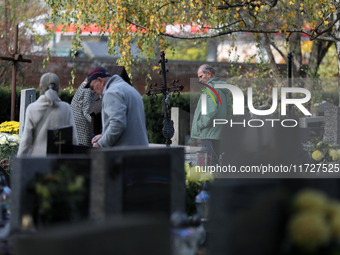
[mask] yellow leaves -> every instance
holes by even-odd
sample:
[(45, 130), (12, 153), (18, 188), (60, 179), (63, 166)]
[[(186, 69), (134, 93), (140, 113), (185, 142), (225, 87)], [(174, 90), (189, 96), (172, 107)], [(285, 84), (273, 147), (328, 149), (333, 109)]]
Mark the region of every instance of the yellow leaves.
[(235, 15), (236, 18), (239, 18), (239, 14), (237, 12)]
[(290, 5), (294, 5), (294, 2), (292, 1), (289, 2)]
[(173, 9), (175, 10), (172, 12), (177, 13), (177, 9)]
[(287, 25), (286, 23), (282, 28), (282, 29), (286, 34)]
[(257, 12), (259, 8), (256, 6), (255, 9), (256, 13)]
[(158, 67), (160, 66), (153, 66), (153, 68), (152, 68), (154, 71), (160, 68)]
[(152, 14), (150, 17), (150, 23), (152, 24), (154, 21), (155, 18)]
[(324, 21), (324, 24), (327, 25), (329, 24), (329, 21)]
[(245, 6), (243, 6), (243, 9), (246, 10), (248, 8)]

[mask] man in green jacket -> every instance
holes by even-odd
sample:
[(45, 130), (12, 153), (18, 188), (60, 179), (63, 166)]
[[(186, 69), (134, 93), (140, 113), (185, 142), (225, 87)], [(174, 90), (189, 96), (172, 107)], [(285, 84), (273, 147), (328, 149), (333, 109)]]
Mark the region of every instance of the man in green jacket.
[[(220, 146), (220, 140), (222, 137), (222, 125), (217, 125), (213, 128), (213, 123), (214, 119), (227, 119), (232, 113), (232, 109), (230, 97), (230, 91), (227, 89), (215, 89), (221, 100), (221, 104), (217, 96), (209, 87), (205, 87), (205, 89), (211, 93), (209, 94), (203, 90), (202, 91), (194, 115), (192, 126), (191, 135), (192, 138), (201, 139), (202, 145), (202, 151), (208, 151), (211, 157), (210, 165), (215, 165), (218, 163), (220, 152), (219, 150)], [(216, 84), (226, 84), (226, 82), (221, 81), (219, 77), (215, 75), (214, 69), (210, 66), (205, 64), (199, 67), (198, 74), (199, 82), (206, 84), (214, 88)], [(206, 93), (206, 114), (202, 114), (202, 95)], [(212, 95), (215, 99), (211, 98)]]

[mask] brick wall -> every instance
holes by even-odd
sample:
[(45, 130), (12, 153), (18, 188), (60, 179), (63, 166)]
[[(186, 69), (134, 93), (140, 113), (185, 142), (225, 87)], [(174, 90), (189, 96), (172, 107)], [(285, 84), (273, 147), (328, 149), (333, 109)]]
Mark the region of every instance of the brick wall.
[[(66, 88), (71, 80), (71, 72), (75, 64), (76, 68), (76, 75), (74, 87), (77, 88), (83, 81), (86, 77), (89, 71), (98, 66), (107, 67), (111, 65), (115, 65), (116, 59), (107, 59), (109, 58), (87, 60), (82, 58), (52, 58), (49, 64), (44, 69), (41, 67), (43, 58), (34, 56), (32, 64), (22, 64), (21, 72), (24, 78), (24, 87), (38, 87), (41, 75), (46, 72), (54, 72), (59, 76), (62, 88)], [(168, 61), (166, 66), (169, 71), (167, 78), (168, 84), (171, 84), (174, 79), (179, 79), (180, 84), (184, 85), (184, 91), (189, 91), (190, 87), (190, 78), (197, 78), (197, 70), (199, 66), (207, 63), (202, 61)], [(145, 81), (146, 77), (138, 67), (141, 69), (145, 66), (145, 62), (141, 62), (138, 66), (134, 66), (132, 73), (133, 78), (132, 81), (133, 86), (143, 95), (145, 92)], [(216, 74), (222, 77), (226, 77), (226, 73), (231, 69), (230, 63), (226, 62), (211, 62), (209, 63), (215, 70)], [(151, 72), (152, 83), (156, 82), (161, 87), (161, 76), (158, 74), (159, 70)], [(251, 68), (255, 68), (255, 64), (236, 64), (241, 67), (241, 73), (245, 72)], [(279, 65), (279, 69), (284, 73), (286, 69), (286, 65)], [(154, 65), (159, 65), (155, 59)]]

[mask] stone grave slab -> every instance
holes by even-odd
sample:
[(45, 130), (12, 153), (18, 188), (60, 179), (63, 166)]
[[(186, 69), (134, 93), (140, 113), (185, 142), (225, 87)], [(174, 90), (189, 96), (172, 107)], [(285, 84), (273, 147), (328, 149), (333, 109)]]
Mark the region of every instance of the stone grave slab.
[(21, 136), (23, 132), (25, 120), (25, 116), (26, 110), (29, 104), (35, 102), (36, 100), (36, 89), (32, 88), (31, 89), (27, 89), (21, 90), (20, 108), (19, 119), (19, 135)]
[[(84, 176), (86, 184), (86, 188), (89, 190), (90, 163), (91, 159), (85, 155), (63, 155), (60, 157), (56, 156), (38, 157), (22, 157), (13, 159), (13, 165), (11, 177), (11, 185), (12, 189), (11, 196), (11, 213), (10, 224), (11, 232), (21, 231), (21, 222), (23, 214), (29, 214), (33, 216), (34, 210), (34, 194), (27, 191), (28, 184), (34, 180), (36, 174), (45, 174), (52, 173), (57, 170), (63, 165), (74, 170), (75, 174), (80, 174)], [(87, 203), (87, 209), (88, 207), (88, 200)]]
[(40, 255), (61, 255), (71, 255), (80, 254), (84, 255), (103, 254), (127, 254), (170, 255), (171, 253), (169, 224), (168, 220), (156, 215), (146, 217), (146, 216), (133, 215), (133, 216), (116, 217), (107, 219), (103, 222), (98, 223), (88, 222), (66, 226), (62, 226), (35, 234), (28, 237), (17, 239), (14, 243), (14, 247), (18, 255), (27, 255), (31, 254)]
[(324, 130), (324, 121), (325, 117), (323, 116), (319, 116), (317, 117), (311, 117), (299, 118), (299, 127), (302, 128), (309, 128), (314, 136), (318, 136), (322, 138)]
[(314, 104), (314, 109), (312, 111), (312, 115), (315, 116), (324, 116), (325, 112), (325, 107), (334, 107), (335, 105), (324, 100), (320, 103)]
[(171, 110), (171, 120), (173, 120), (174, 124), (175, 133), (172, 139), (172, 144), (175, 145), (186, 145), (190, 137), (190, 114), (187, 112), (183, 110), (178, 107), (172, 107)]
[(105, 149), (91, 150), (92, 160), (91, 188), (90, 201), (90, 218), (96, 220), (101, 220), (112, 214), (139, 213), (149, 213), (160, 212), (168, 215), (175, 211), (185, 211), (185, 183), (184, 160), (184, 148), (180, 147), (163, 148), (159, 147), (134, 147), (120, 147), (109, 149)]
[(330, 107), (325, 107), (325, 114), (324, 135), (324, 141), (333, 143), (340, 144), (340, 108), (338, 107), (332, 106)]

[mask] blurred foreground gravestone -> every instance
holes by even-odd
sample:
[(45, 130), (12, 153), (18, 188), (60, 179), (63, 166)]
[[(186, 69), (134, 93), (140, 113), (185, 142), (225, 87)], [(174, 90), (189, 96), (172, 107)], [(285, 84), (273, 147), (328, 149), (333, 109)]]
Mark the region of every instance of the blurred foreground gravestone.
[[(37, 224), (36, 207), (35, 209), (36, 197), (34, 191), (34, 187), (30, 186), (36, 179), (37, 174), (45, 175), (50, 174), (55, 172), (63, 166), (73, 170), (77, 174), (84, 176), (85, 180), (85, 188), (89, 191), (89, 182), (91, 159), (85, 155), (76, 155), (68, 156), (64, 155), (60, 157), (53, 155), (43, 158), (39, 157), (21, 157), (13, 160), (13, 171), (11, 177), (11, 183), (13, 186), (11, 196), (11, 211), (10, 224), (11, 232), (20, 232), (22, 229), (22, 220), (24, 215), (29, 215), (36, 220), (35, 224)], [(83, 218), (88, 218), (88, 211), (89, 199), (87, 195), (87, 198), (84, 202), (85, 209), (82, 214)]]
[(140, 212), (143, 213), (160, 212), (169, 215), (173, 212), (178, 211), (185, 211), (185, 182), (184, 159), (184, 148), (177, 147), (171, 148), (125, 147), (119, 148), (91, 150), (92, 160), (92, 166), (90, 204), (90, 218), (96, 220), (100, 220), (105, 218), (111, 214), (134, 213)]
[(14, 243), (16, 254), (21, 255), (48, 255), (72, 255), (79, 254), (83, 255), (104, 254), (129, 254), (170, 255), (171, 253), (169, 224), (168, 219), (163, 218), (158, 215), (151, 215), (149, 216), (141, 216), (115, 217), (107, 218), (105, 222), (98, 223), (88, 222), (75, 225), (67, 225), (41, 232), (31, 236), (22, 238), (17, 238)]
[(82, 217), (97, 220), (101, 220), (113, 214), (142, 213), (162, 213), (169, 216), (173, 211), (185, 211), (185, 182), (184, 159), (184, 148), (121, 147), (112, 149), (92, 149), (90, 154), (76, 155), (49, 155), (43, 158), (37, 157), (22, 157), (14, 159), (13, 163), (12, 184), (13, 185), (11, 211), (11, 232), (20, 232), (22, 228), (22, 220), (24, 215), (31, 215), (34, 219), (36, 213), (34, 192), (28, 192), (29, 185), (36, 180), (36, 173), (44, 175), (54, 173), (63, 166), (68, 168), (78, 174), (84, 176), (87, 193), (85, 204), (82, 208)]

